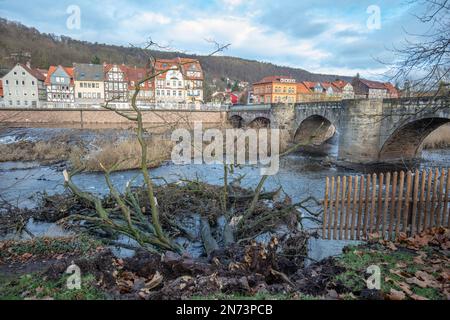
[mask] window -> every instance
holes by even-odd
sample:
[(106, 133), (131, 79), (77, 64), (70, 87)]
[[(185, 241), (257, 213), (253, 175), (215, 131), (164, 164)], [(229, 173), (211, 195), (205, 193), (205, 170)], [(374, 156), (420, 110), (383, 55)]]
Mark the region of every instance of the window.
[(17, 73), (18, 72), (14, 71), (14, 75), (17, 75)]
[(167, 90), (166, 92), (167, 96), (170, 96), (170, 90)]
[(13, 105), (13, 101), (11, 100), (9, 100), (9, 105), (12, 106)]
[(20, 100), (17, 100), (17, 105), (20, 106)]
[(33, 85), (35, 85), (35, 81), (33, 79), (32, 84)]
[(96, 88), (99, 88), (99, 83), (96, 83)]
[(78, 94), (78, 98), (82, 98), (82, 94), (79, 92)]
[(23, 71), (22, 70), (22, 75), (25, 76), (25, 72)]
[(173, 92), (173, 96), (177, 97), (176, 96), (177, 94), (176, 90), (173, 90), (172, 94)]
[(6, 80), (6, 84), (8, 85), (9, 84), (9, 80)]
[(16, 81), (16, 85), (19, 85), (19, 81), (17, 79)]
[(28, 105), (28, 101), (26, 99), (24, 102), (26, 106)]
[(25, 81), (22, 81), (22, 85), (25, 85)]

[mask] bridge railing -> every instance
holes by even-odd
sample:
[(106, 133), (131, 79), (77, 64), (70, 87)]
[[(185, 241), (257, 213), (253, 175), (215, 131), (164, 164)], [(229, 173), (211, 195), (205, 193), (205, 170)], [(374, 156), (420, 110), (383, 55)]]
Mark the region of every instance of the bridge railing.
[(271, 104), (253, 104), (251, 105), (235, 105), (230, 107), (229, 110), (230, 111), (267, 111), (271, 110), (272, 106)]

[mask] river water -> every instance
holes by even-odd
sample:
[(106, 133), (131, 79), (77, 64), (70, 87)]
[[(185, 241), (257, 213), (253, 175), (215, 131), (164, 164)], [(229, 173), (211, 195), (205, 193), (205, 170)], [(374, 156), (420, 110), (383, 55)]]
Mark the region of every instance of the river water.
[[(334, 165), (333, 161), (337, 156), (336, 138), (312, 152), (300, 151), (281, 159), (279, 172), (267, 180), (264, 188), (268, 191), (275, 190), (281, 186), (284, 192), (291, 197), (295, 203), (312, 195), (318, 199), (323, 198), (325, 178), (329, 176), (346, 175), (355, 175), (377, 171), (382, 171), (386, 168), (374, 167), (365, 167), (351, 168)], [(45, 192), (51, 194), (64, 192), (62, 166), (43, 166), (36, 162), (5, 162), (0, 164), (0, 195), (6, 200), (22, 207), (31, 207), (36, 204), (37, 194)], [(160, 182), (164, 179), (170, 182), (178, 181), (180, 178), (197, 179), (213, 184), (222, 184), (223, 169), (221, 165), (178, 165), (169, 162), (150, 171), (156, 183)], [(96, 133), (89, 131), (66, 129), (11, 129), (0, 132), (0, 143), (10, 143), (22, 140), (29, 140), (34, 141), (62, 134), (77, 134), (77, 138), (90, 140)], [(334, 241), (315, 239), (310, 242), (310, 257), (316, 260), (332, 255), (339, 254), (344, 246), (355, 242), (349, 241)], [(99, 173), (82, 173), (72, 179), (83, 190), (99, 194), (105, 194), (108, 190), (103, 175)], [(422, 168), (437, 167), (448, 167), (450, 163), (450, 149), (444, 150), (424, 150), (422, 156), (422, 161), (417, 165)], [(135, 178), (133, 183), (137, 185), (142, 184), (142, 179), (137, 170), (126, 171), (113, 173), (111, 177), (113, 182), (118, 188), (123, 190), (127, 182)], [(241, 186), (255, 188), (260, 178), (260, 170), (256, 167), (247, 166), (236, 170), (234, 177), (245, 174)], [(308, 228), (318, 228), (312, 223), (304, 225)], [(33, 224), (34, 229), (41, 230)], [(45, 234), (45, 227), (41, 233)], [(50, 230), (54, 226), (49, 225)]]

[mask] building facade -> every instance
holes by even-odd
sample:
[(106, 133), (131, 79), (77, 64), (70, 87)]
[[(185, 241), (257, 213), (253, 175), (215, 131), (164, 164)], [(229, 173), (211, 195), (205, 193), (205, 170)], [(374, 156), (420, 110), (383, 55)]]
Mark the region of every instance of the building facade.
[(74, 63), (74, 77), (75, 99), (76, 102), (81, 105), (85, 105), (89, 106), (94, 105), (100, 105), (104, 103), (105, 97), (104, 83), (103, 66), (94, 64), (82, 64)]
[(42, 102), (46, 100), (46, 93), (44, 84), (45, 78), (43, 74), (36, 69), (31, 68), (29, 65), (17, 64), (2, 79), (3, 86), (4, 104), (7, 107), (38, 107)]
[(354, 99), (355, 96), (352, 84), (346, 81), (342, 80), (337, 80), (331, 83), (333, 84), (333, 85), (341, 90), (340, 97), (343, 99)]
[(47, 76), (45, 80), (45, 84), (47, 89), (47, 101), (49, 102), (61, 104), (73, 104), (75, 101), (74, 85), (73, 72), (73, 67), (51, 66), (49, 69)]
[(353, 78), (352, 85), (354, 89), (355, 94), (355, 98), (381, 99), (389, 97), (388, 91), (384, 83), (376, 81), (374, 81), (358, 78)]
[[(127, 68), (128, 89), (129, 95), (129, 100), (131, 104), (132, 98), (136, 91), (137, 85), (144, 79), (149, 76), (150, 71), (144, 68), (139, 68), (136, 67), (132, 68)], [(155, 102), (154, 95), (154, 80), (152, 79), (144, 82), (140, 84), (139, 92), (136, 101), (137, 105), (148, 105)]]
[(203, 87), (204, 75), (199, 61), (194, 59), (180, 58), (173, 59), (157, 59), (155, 65), (156, 72), (160, 73), (155, 79), (155, 103), (176, 103), (180, 104), (187, 103), (198, 103), (203, 102), (204, 96)]
[(127, 73), (127, 68), (125, 65), (109, 64), (104, 64), (104, 91), (105, 101), (117, 104), (125, 103), (129, 101), (129, 95)]
[(296, 80), (293, 78), (285, 76), (270, 76), (264, 78), (260, 81), (253, 84), (253, 91), (254, 103), (260, 104), (277, 103), (296, 103), (297, 89)]

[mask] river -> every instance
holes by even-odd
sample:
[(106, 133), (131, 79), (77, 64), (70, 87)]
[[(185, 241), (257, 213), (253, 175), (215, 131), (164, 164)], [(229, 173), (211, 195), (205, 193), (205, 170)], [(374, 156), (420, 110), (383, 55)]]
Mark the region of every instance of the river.
[[(339, 166), (333, 164), (337, 154), (335, 137), (328, 143), (313, 152), (300, 151), (281, 159), (279, 172), (268, 179), (265, 186), (265, 190), (274, 190), (281, 186), (286, 194), (290, 196), (294, 202), (313, 196), (320, 200), (323, 196), (326, 176), (353, 175), (386, 170), (380, 167), (365, 167), (351, 168)], [(5, 162), (0, 164), (0, 195), (6, 200), (22, 207), (31, 207), (36, 204), (37, 194), (45, 192), (51, 194), (64, 192), (62, 166), (43, 166), (36, 162)], [(150, 172), (156, 182), (164, 180), (171, 182), (176, 181), (181, 178), (192, 179), (198, 179), (213, 184), (222, 184), (223, 169), (221, 165), (178, 165), (168, 162)], [(10, 143), (22, 140), (34, 140), (44, 139), (57, 134), (78, 134), (78, 138), (90, 140), (95, 132), (69, 129), (33, 129), (29, 128), (4, 130), (0, 134), (0, 143)], [(348, 241), (332, 241), (315, 239), (310, 242), (310, 257), (317, 260), (330, 255), (338, 254), (344, 246), (354, 242)], [(99, 194), (105, 194), (108, 190), (103, 175), (99, 173), (82, 173), (75, 177), (73, 181), (84, 190)], [(448, 167), (450, 163), (450, 149), (442, 150), (423, 150), (422, 161), (417, 165), (422, 168), (439, 167)], [(255, 188), (260, 178), (260, 170), (256, 167), (247, 166), (236, 170), (235, 176), (246, 174), (241, 186)], [(119, 189), (123, 189), (127, 182), (136, 177), (134, 184), (138, 185), (143, 182), (137, 170), (112, 173), (112, 181)], [(306, 228), (316, 228), (317, 226), (310, 224)]]

